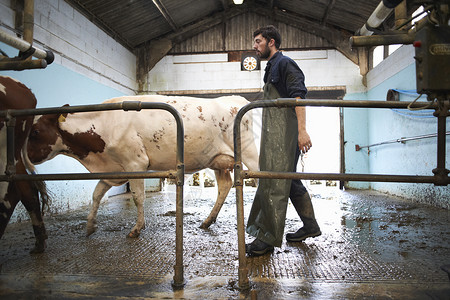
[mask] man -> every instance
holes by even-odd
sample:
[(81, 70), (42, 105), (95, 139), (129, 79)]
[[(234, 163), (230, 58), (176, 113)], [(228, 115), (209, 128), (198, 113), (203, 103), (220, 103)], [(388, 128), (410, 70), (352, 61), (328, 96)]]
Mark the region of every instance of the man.
[[(247, 223), (247, 233), (257, 238), (251, 243), (246, 245), (246, 253), (251, 256), (259, 256), (274, 250), (274, 246), (280, 247), (282, 243), (288, 199), (289, 196), (302, 221), (304, 226), (294, 233), (289, 233), (285, 236), (288, 242), (299, 242), (307, 238), (322, 235), (315, 218), (310, 196), (300, 180), (270, 179), (260, 179), (259, 184)], [(312, 146), (310, 137), (306, 130), (306, 118), (305, 107), (298, 106), (283, 108), (264, 108), (263, 112), (260, 160), (260, 170), (266, 171), (295, 172), (299, 157), (301, 153), (306, 153)], [(277, 29), (270, 25), (256, 30), (253, 35), (254, 41), (253, 47), (262, 59), (268, 59), (264, 77), (264, 99), (291, 98), (305, 98), (307, 90), (304, 84), (304, 77), (303, 73), (295, 62), (280, 52), (281, 37)]]

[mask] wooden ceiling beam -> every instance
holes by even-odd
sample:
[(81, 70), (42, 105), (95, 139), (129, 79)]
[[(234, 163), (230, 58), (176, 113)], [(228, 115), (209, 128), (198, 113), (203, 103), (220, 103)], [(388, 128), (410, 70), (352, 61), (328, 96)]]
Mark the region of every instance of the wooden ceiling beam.
[(254, 7), (251, 11), (264, 16), (269, 16), (274, 19), (274, 21), (283, 23), (298, 28), (298, 29), (323, 38), (335, 46), (337, 50), (344, 54), (349, 59), (356, 64), (358, 64), (358, 56), (357, 52), (352, 50), (349, 43), (349, 39), (352, 33), (344, 30), (340, 30), (334, 27), (326, 25), (321, 25), (317, 22), (312, 21), (304, 17), (291, 13), (287, 11), (274, 8), (270, 10), (262, 7)]
[(162, 15), (169, 24), (174, 31), (178, 30), (178, 27), (170, 15), (168, 11), (161, 1), (159, 0), (152, 0), (152, 1)]
[(238, 5), (240, 6), (235, 6), (224, 11), (221, 11), (214, 14), (190, 25), (179, 28), (179, 30), (175, 32), (172, 32), (160, 38), (168, 39), (172, 40), (174, 43), (178, 43), (196, 35), (224, 22), (239, 15), (243, 14), (248, 11), (248, 6), (242, 5)]
[(337, 0), (329, 0), (329, 2), (326, 8), (323, 16), (321, 21), (321, 25), (326, 25), (330, 11), (334, 8), (336, 1)]

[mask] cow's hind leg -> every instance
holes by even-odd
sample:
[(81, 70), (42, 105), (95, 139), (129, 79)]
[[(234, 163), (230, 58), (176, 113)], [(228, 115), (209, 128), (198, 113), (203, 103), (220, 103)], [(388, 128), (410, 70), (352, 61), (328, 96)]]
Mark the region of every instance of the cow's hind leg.
[(130, 181), (130, 188), (133, 198), (135, 204), (137, 208), (137, 220), (136, 224), (128, 235), (127, 238), (135, 238), (139, 237), (141, 230), (145, 227), (144, 208), (143, 206), (145, 194), (144, 191), (144, 179), (135, 179)]
[[(17, 181), (15, 184), (15, 189), (20, 193), (20, 197), (21, 201), (28, 213), (30, 217), (33, 228), (34, 234), (36, 239), (34, 248), (29, 252), (32, 254), (41, 253), (45, 251), (46, 245), (46, 239), (48, 238), (43, 220), (41, 211), (41, 207), (39, 199), (39, 191), (36, 184), (32, 182), (28, 181)], [(21, 160), (16, 166), (16, 170), (18, 174), (26, 174), (25, 168)]]
[(22, 202), (27, 211), (29, 215), (31, 220), (36, 241), (35, 242), (35, 246), (30, 252), (31, 254), (35, 254), (44, 252), (46, 245), (46, 241), (48, 237), (42, 216), (40, 207), (39, 196), (38, 192), (31, 182), (26, 182), (23, 184), (31, 186), (27, 189), (33, 193), (30, 195), (24, 195), (22, 198)]
[(213, 208), (209, 215), (201, 225), (200, 228), (207, 229), (210, 225), (216, 221), (217, 216), (220, 211), (229, 192), (232, 186), (232, 181), (230, 171), (226, 170), (215, 170), (215, 174), (218, 187), (218, 194), (217, 199)]
[(87, 229), (86, 236), (89, 236), (95, 232), (97, 228), (97, 223), (96, 219), (98, 210), (100, 203), (101, 200), (106, 193), (111, 187), (111, 185), (110, 185), (105, 182), (101, 180), (100, 180), (96, 186), (93, 195), (93, 200), (91, 209), (89, 214), (87, 218)]
[(13, 183), (4, 182), (0, 182), (1, 195), (0, 196), (0, 238), (2, 237), (5, 231), (10, 219), (19, 200), (19, 196), (16, 191), (15, 186)]

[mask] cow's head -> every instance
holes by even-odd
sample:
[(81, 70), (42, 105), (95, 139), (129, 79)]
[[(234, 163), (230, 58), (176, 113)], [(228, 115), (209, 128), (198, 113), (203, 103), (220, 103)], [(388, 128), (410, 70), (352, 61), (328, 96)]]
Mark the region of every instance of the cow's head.
[[(27, 149), (27, 153), (30, 160), (33, 164), (38, 164), (51, 159), (60, 153), (74, 158), (80, 161), (84, 160), (89, 154), (103, 153), (105, 149), (106, 144), (102, 137), (97, 133), (94, 125), (95, 113), (91, 112), (88, 118), (79, 116), (82, 114), (61, 114), (43, 115), (36, 119), (30, 131)], [(85, 129), (80, 129), (79, 124), (83, 125)]]
[(57, 114), (53, 114), (49, 115), (43, 115), (37, 118), (32, 126), (29, 136), (27, 147), (27, 151), (30, 161), (35, 164), (38, 164), (51, 159), (61, 152), (64, 148), (64, 146), (61, 138), (59, 122), (65, 117), (65, 115)]

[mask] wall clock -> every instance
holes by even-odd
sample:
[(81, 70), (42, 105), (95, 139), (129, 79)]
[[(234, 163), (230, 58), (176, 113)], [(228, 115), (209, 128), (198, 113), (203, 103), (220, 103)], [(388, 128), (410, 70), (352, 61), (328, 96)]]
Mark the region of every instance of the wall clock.
[(255, 54), (243, 54), (241, 58), (241, 70), (248, 71), (259, 70), (260, 68), (260, 62), (259, 57)]

